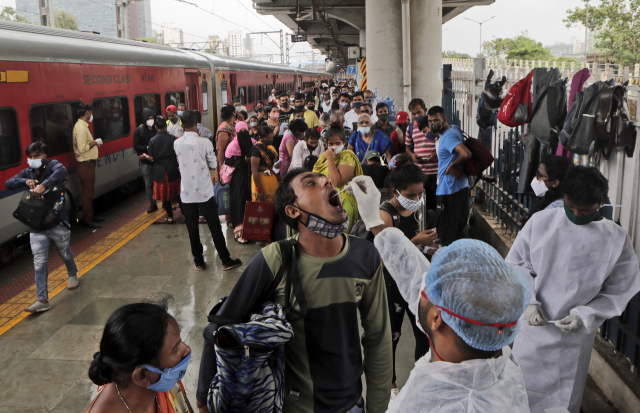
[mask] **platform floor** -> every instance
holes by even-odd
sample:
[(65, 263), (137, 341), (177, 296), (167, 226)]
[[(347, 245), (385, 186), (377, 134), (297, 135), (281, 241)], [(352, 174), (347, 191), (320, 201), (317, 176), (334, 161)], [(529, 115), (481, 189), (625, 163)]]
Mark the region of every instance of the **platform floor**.
[[(206, 317), (209, 311), (221, 297), (228, 294), (245, 267), (260, 248), (259, 244), (240, 245), (233, 241), (233, 232), (223, 224), (231, 254), (244, 262), (242, 268), (223, 272), (206, 225), (200, 226), (208, 269), (199, 273), (194, 269), (186, 226), (153, 224), (163, 213), (146, 214), (145, 198), (136, 196), (121, 206), (119, 211), (106, 214), (107, 225), (94, 232), (79, 228), (81, 235), (72, 240), (71, 248), (75, 255), (81, 276), (79, 289), (72, 291), (66, 290), (66, 272), (61, 262), (52, 261), (50, 269), (51, 311), (30, 316), (20, 310), (35, 300), (33, 280), (32, 262), (28, 247), (22, 257), (0, 269), (0, 314), (5, 314), (0, 329), (0, 412), (24, 413), (59, 412), (83, 412), (95, 396), (97, 387), (88, 379), (87, 372), (94, 353), (98, 350), (103, 328), (110, 314), (120, 306), (150, 298), (158, 293), (171, 295), (170, 311), (181, 327), (183, 340), (191, 346), (193, 354), (187, 374), (183, 380), (190, 400), (195, 407), (195, 391), (203, 341), (202, 332), (207, 323)], [(404, 324), (397, 356), (398, 386), (404, 385), (413, 366), (413, 350), (415, 343), (408, 318)], [(60, 259), (52, 249), (49, 257)]]

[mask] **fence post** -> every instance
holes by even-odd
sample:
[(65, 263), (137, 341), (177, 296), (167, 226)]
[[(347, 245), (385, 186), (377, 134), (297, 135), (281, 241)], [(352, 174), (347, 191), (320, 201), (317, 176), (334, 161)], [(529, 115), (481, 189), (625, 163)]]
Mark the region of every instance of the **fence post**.
[(484, 87), (485, 80), (484, 77), (484, 71), (486, 66), (486, 62), (484, 58), (476, 58), (474, 61), (473, 81), (472, 90), (468, 91), (473, 94), (472, 107), (470, 119), (469, 132), (471, 136), (479, 138), (479, 128), (475, 120), (475, 114), (477, 113), (479, 100)]
[(442, 70), (443, 80), (443, 84), (442, 105), (445, 111), (445, 113), (448, 119), (454, 119), (453, 114), (453, 103), (454, 97), (452, 79), (452, 64), (444, 64)]

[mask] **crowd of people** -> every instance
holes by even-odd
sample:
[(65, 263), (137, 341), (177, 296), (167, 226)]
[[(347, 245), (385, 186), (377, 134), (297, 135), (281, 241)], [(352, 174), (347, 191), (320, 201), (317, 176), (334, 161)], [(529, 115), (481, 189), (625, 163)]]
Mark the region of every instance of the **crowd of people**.
[[(206, 220), (225, 272), (243, 264), (228, 251), (218, 212), (210, 170), (216, 170), (220, 184), (229, 184), (230, 206), (227, 222), (236, 243), (245, 244), (243, 225), (247, 202), (273, 203), (279, 221), (296, 235), (283, 241), (273, 229), (271, 241), (250, 261), (228, 296), (218, 305), (203, 333), (204, 347), (200, 361), (196, 401), (199, 413), (220, 411), (210, 397), (221, 390), (219, 376), (244, 367), (224, 360), (219, 348), (235, 348), (249, 359), (253, 349), (219, 333), (226, 324), (245, 322), (268, 300), (285, 315), (292, 335), (287, 338), (281, 367), (276, 357), (267, 359), (274, 370), (282, 369), (284, 381), (266, 393), (252, 387), (230, 392), (242, 403), (271, 400), (273, 411), (296, 412), (541, 412), (559, 406), (579, 413), (596, 329), (607, 319), (620, 315), (631, 298), (640, 291), (640, 267), (628, 234), (602, 213), (608, 202), (608, 182), (595, 167), (574, 166), (567, 158), (544, 156), (531, 186), (537, 198), (506, 259), (484, 242), (468, 239), (469, 181), (462, 165), (472, 156), (457, 125), (450, 125), (444, 110), (416, 98), (390, 122), (391, 107), (376, 102), (372, 91), (357, 91), (354, 84), (331, 82), (291, 92), (275, 92), (249, 116), (239, 97), (220, 109), (221, 124), (215, 134), (200, 125), (200, 113), (168, 106), (165, 117), (147, 111), (133, 136), (151, 212), (160, 200), (171, 224), (175, 202), (184, 214), (196, 271), (206, 269), (198, 223), (202, 216)], [(193, 411), (181, 382), (191, 358), (191, 349), (180, 340), (180, 328), (162, 303), (125, 305), (110, 316), (89, 372), (90, 380), (104, 388), (88, 409), (93, 412), (126, 411)], [(70, 290), (78, 287), (77, 271), (68, 243), (68, 227), (62, 210), (60, 225), (48, 231), (30, 231), (39, 299), (28, 312), (47, 311), (47, 246), (53, 240), (68, 269)], [(29, 167), (6, 182), (9, 189), (24, 187), (39, 196), (57, 179), (63, 179), (68, 172), (58, 161), (46, 159), (47, 146), (36, 142), (26, 149)], [(403, 390), (396, 383), (396, 351), (406, 314), (415, 336), (414, 368)], [(92, 110), (83, 105), (73, 138), (77, 156), (90, 164), (80, 175), (83, 191), (89, 186), (92, 151), (98, 143), (87, 134)], [(97, 225), (90, 209), (83, 207), (85, 225)], [(387, 189), (391, 198), (381, 203), (381, 188)], [(366, 380), (366, 393), (363, 397), (362, 373)]]

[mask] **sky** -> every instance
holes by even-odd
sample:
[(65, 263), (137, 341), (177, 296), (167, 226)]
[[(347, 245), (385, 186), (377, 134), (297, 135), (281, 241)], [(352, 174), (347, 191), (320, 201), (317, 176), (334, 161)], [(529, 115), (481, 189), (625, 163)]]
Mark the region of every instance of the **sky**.
[[(497, 16), (482, 26), (482, 40), (486, 41), (498, 37), (515, 37), (523, 31), (528, 31), (529, 36), (546, 45), (562, 42), (570, 43), (573, 35), (579, 39), (584, 39), (584, 28), (566, 28), (562, 21), (566, 14), (566, 10), (581, 5), (581, 0), (497, 0), (492, 5), (474, 7), (443, 25), (443, 51), (454, 51), (475, 56), (479, 51), (479, 30), (477, 24), (463, 18), (481, 21)], [(243, 33), (265, 31), (290, 31), (273, 16), (261, 16), (255, 11), (251, 0), (184, 0), (197, 4), (199, 9), (187, 3), (174, 0), (151, 0), (151, 11), (154, 30), (161, 30), (160, 24), (175, 23), (176, 27), (183, 29), (185, 42), (198, 41), (205, 41), (208, 35), (217, 35), (224, 39), (229, 31), (240, 29)], [(254, 43), (255, 53), (266, 54), (276, 54), (273, 58), (274, 63), (279, 63), (279, 34), (271, 34), (272, 41), (268, 40), (266, 35), (254, 35)], [(296, 43), (290, 51), (290, 61), (307, 61), (325, 59), (316, 51), (313, 56), (311, 49), (307, 43)], [(0, 0), (0, 6), (15, 7), (15, 0)], [(226, 21), (207, 12), (212, 12), (230, 21)]]

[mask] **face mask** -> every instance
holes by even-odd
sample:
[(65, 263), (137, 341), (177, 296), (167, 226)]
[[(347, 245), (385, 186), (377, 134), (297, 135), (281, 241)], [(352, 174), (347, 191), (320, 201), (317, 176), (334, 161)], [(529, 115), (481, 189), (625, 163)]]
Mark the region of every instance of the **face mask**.
[(236, 112), (240, 112), (241, 111), (241, 107), (239, 106), (235, 106), (235, 110)]
[(369, 127), (358, 127), (358, 131), (365, 135), (369, 133), (371, 128)]
[(337, 155), (344, 149), (344, 145), (339, 145), (341, 146), (334, 146), (333, 148), (335, 155)]
[(422, 195), (420, 199), (417, 201), (412, 200), (408, 199), (401, 195), (399, 191), (396, 191), (398, 195), (397, 199), (401, 206), (406, 209), (412, 212), (417, 212), (420, 208), (424, 201), (424, 195)]
[(179, 110), (178, 112), (177, 110), (177, 115), (179, 116), (183, 116), (181, 115), (185, 112)]
[(387, 113), (382, 114), (378, 115), (378, 119), (383, 122), (389, 121), (388, 120), (389, 118), (389, 114)]
[(118, 119), (120, 118), (119, 114), (115, 113), (111, 115), (113, 116), (112, 117), (117, 120)]
[(584, 216), (579, 217), (573, 214), (564, 202), (564, 209), (568, 219), (573, 223), (580, 226), (590, 224), (598, 215), (599, 209), (591, 214)]
[(282, 102), (281, 105), (283, 108), (287, 108), (289, 105), (289, 103), (285, 101), (286, 102)]
[(305, 109), (304, 105), (296, 105), (295, 108), (295, 110), (303, 110)]
[(310, 105), (306, 108), (309, 110), (313, 110), (312, 111), (315, 109), (315, 105)]
[(176, 124), (178, 121), (178, 117), (176, 116), (170, 119), (170, 120), (172, 124)]
[(257, 127), (258, 125), (258, 123), (256, 122), (252, 122), (248, 125), (251, 127)]
[(88, 123), (91, 123), (93, 120), (93, 115), (91, 115), (88, 121)]
[(423, 120), (426, 116), (427, 115), (423, 115), (421, 116), (417, 116), (413, 117), (413, 120), (417, 122), (419, 122)]
[(327, 221), (323, 218), (314, 214), (308, 212), (299, 207), (296, 207), (309, 215), (308, 222), (304, 225), (312, 232), (330, 239), (334, 238), (345, 232), (348, 228), (349, 224), (348, 215), (346, 211), (344, 211), (345, 219), (341, 224), (333, 224)]
[(170, 390), (184, 377), (191, 357), (191, 353), (174, 367), (165, 369), (162, 371), (155, 367), (147, 364), (141, 366), (154, 373), (162, 374), (161, 375), (160, 379), (156, 382), (147, 387), (147, 389), (159, 392), (166, 392)]
[(363, 103), (361, 102), (353, 102), (352, 108), (353, 107), (355, 109), (360, 109), (363, 105)]
[(150, 128), (154, 126), (154, 120), (152, 119), (148, 120), (147, 119), (146, 123), (149, 128), (150, 126)]
[(324, 102), (327, 103), (331, 102), (330, 101), (330, 99), (329, 98), (325, 98)]
[(27, 161), (29, 166), (33, 169), (39, 169), (42, 165), (42, 159), (28, 159)]
[(269, 139), (263, 139), (262, 142), (267, 146), (268, 146), (272, 145), (273, 141), (273, 138)]
[(270, 116), (270, 119), (274, 120), (278, 120), (279, 116), (279, 114), (277, 113), (272, 113), (268, 116)]
[(344, 102), (340, 102), (342, 103), (339, 103), (340, 108), (343, 109), (347, 109), (349, 107), (349, 103)]
[(439, 134), (443, 132), (444, 130), (444, 124), (442, 123), (430, 123), (430, 130), (435, 134)]
[(541, 181), (534, 177), (532, 183), (531, 181), (531, 186), (534, 192), (537, 197), (543, 197), (546, 193), (548, 190), (547, 185), (546, 187), (545, 181)]
[(311, 152), (312, 152), (319, 146), (317, 145), (313, 146), (308, 144), (307, 145), (307, 149)]

